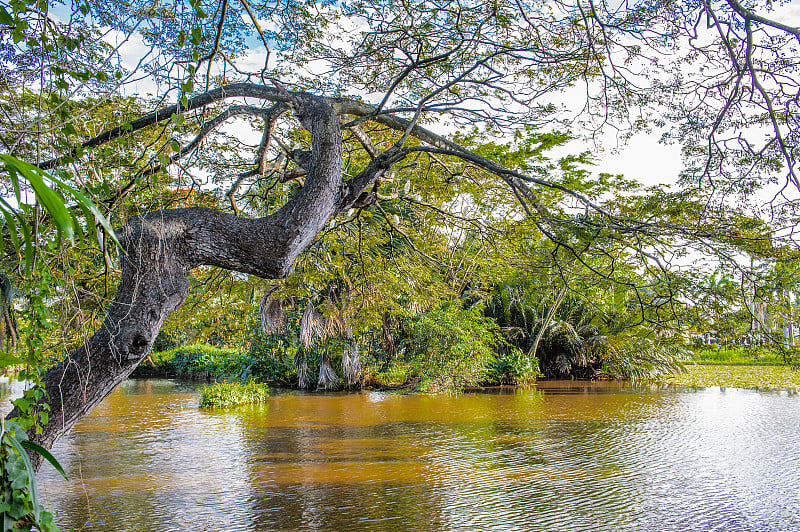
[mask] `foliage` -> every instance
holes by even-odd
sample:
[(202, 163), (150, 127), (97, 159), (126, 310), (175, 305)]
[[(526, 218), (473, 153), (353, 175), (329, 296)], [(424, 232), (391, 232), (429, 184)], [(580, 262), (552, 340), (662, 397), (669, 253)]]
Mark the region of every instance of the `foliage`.
[[(7, 154), (0, 154), (0, 161), (13, 191), (17, 206), (10, 204), (6, 198), (0, 197), (0, 210), (8, 227), (11, 240), (17, 249), (23, 251), (25, 269), (29, 271), (33, 268), (35, 237), (28, 226), (29, 222), (25, 215), (30, 212), (31, 206), (22, 197), (24, 181), (30, 186), (36, 201), (52, 217), (56, 231), (54, 242), (58, 245), (63, 239), (71, 244), (75, 244), (75, 234), (83, 238), (82, 226), (90, 236), (96, 231), (95, 224), (103, 228), (111, 240), (118, 244), (115, 233), (109, 222), (96, 206), (82, 193), (37, 167)], [(86, 223), (81, 223), (74, 211), (66, 205), (64, 197), (74, 199), (85, 218)]]
[(768, 390), (789, 390), (800, 391), (800, 372), (787, 366), (719, 365), (701, 365), (687, 364), (687, 373), (673, 377), (656, 379), (661, 382), (665, 382), (680, 387), (724, 387)]
[(28, 454), (28, 450), (38, 453), (54, 466), (66, 480), (66, 475), (54, 457), (45, 449), (28, 439), (28, 435), (22, 425), (11, 421), (1, 421), (0, 429), (0, 517), (4, 531), (19, 531), (35, 529), (46, 532), (59, 530), (53, 523), (53, 515), (45, 510), (39, 503), (34, 469)]
[(407, 333), (399, 352), (408, 365), (408, 378), (421, 390), (430, 392), (457, 391), (469, 386), (475, 386), (487, 378), (489, 367), (495, 358), (494, 348), (499, 341), (496, 323), (482, 314), (480, 306), (464, 309), (460, 301), (447, 302), (432, 310), (414, 317), (405, 322)]
[(487, 382), (497, 384), (529, 385), (534, 383), (538, 377), (544, 376), (539, 370), (539, 362), (536, 357), (515, 347), (501, 348), (494, 361), (490, 366)]
[(784, 356), (786, 352), (767, 346), (761, 346), (749, 347), (742, 346), (738, 347), (715, 348), (713, 347), (696, 347), (692, 349), (693, 356), (689, 359), (699, 364), (749, 365), (784, 365), (785, 361)]
[[(95, 224), (102, 227), (111, 241), (118, 243), (108, 220), (85, 195), (37, 167), (3, 153), (0, 157), (3, 172), (12, 188), (16, 205), (12, 205), (7, 198), (0, 198), (0, 208), (15, 255), (20, 258), (19, 270), (22, 292), (28, 296), (28, 305), (24, 315), (27, 327), (24, 336), (27, 353), (24, 359), (3, 352), (2, 367), (25, 364), (26, 368), (18, 376), (34, 385), (38, 384), (44, 358), (42, 342), (43, 334), (53, 326), (47, 302), (59, 280), (43, 267), (47, 256), (52, 256), (62, 244), (73, 244), (96, 231)], [(16, 415), (7, 421), (3, 420), (0, 430), (0, 467), (2, 487), (0, 509), (4, 530), (57, 530), (51, 513), (46, 511), (39, 505), (36, 488), (35, 470), (26, 450), (37, 453), (49, 462), (66, 478), (63, 469), (48, 451), (28, 438), (28, 434), (39, 434), (49, 419), (45, 393), (40, 387), (28, 387), (22, 397), (13, 401)], [(41, 231), (37, 224), (28, 225), (28, 218), (31, 214), (38, 220), (40, 208), (51, 217), (54, 234)], [(30, 186), (31, 198), (23, 197), (23, 184)], [(65, 197), (74, 200), (77, 205), (77, 210), (67, 206)], [(84, 215), (84, 221), (79, 220), (76, 211)], [(3, 297), (12, 299), (10, 292)]]
[(586, 286), (578, 275), (579, 270), (573, 269), (562, 278), (575, 278), (568, 286), (554, 287), (545, 279), (518, 277), (516, 282), (498, 284), (487, 300), (487, 314), (496, 318), (507, 340), (522, 351), (538, 358), (541, 371), (548, 377), (609, 378), (643, 378), (657, 375), (684, 372), (681, 362), (686, 356), (686, 349), (678, 338), (656, 334), (652, 327), (637, 321), (640, 306), (626, 302), (626, 294), (613, 285), (594, 284)]
[(163, 370), (181, 376), (199, 378), (246, 378), (249, 373), (251, 362), (243, 351), (231, 348), (222, 348), (206, 345), (187, 345), (152, 354), (153, 361)]
[(294, 357), (299, 347), (295, 340), (298, 335), (291, 329), (285, 329), (282, 334), (274, 334), (266, 335), (259, 331), (254, 329), (251, 339), (251, 344), (248, 354), (251, 364), (251, 373), (257, 380), (285, 386), (296, 384), (297, 380), (297, 372), (293, 363)]
[(173, 338), (177, 345), (196, 344), (207, 344), (219, 347), (236, 347), (242, 349), (247, 349), (252, 326), (252, 318), (258, 308), (258, 298), (254, 297), (257, 287), (263, 282), (259, 279), (241, 276), (218, 268), (197, 268), (191, 273), (190, 280), (192, 287), (186, 302), (174, 312), (162, 329), (163, 333)]
[(404, 386), (412, 378), (411, 369), (408, 364), (396, 363), (391, 363), (385, 370), (376, 372), (373, 376), (372, 381), (379, 386), (392, 388)]
[(267, 385), (258, 383), (254, 381), (249, 381), (245, 383), (215, 383), (210, 386), (204, 386), (202, 390), (199, 406), (202, 408), (208, 408), (229, 407), (247, 404), (265, 402), (269, 396)]
[(584, 340), (590, 353), (601, 362), (600, 375), (614, 378), (635, 379), (644, 379), (667, 375), (678, 375), (686, 372), (683, 362), (687, 355), (689, 349), (672, 339), (659, 338), (652, 334), (645, 335), (641, 334), (622, 334), (613, 339), (607, 336), (597, 336), (588, 338)]

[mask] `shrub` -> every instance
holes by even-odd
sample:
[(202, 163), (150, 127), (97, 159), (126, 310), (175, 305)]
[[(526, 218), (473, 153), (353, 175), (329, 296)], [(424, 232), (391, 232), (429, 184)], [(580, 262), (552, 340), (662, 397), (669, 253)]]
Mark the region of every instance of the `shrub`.
[(202, 392), (199, 405), (201, 408), (228, 407), (246, 404), (265, 402), (269, 395), (267, 385), (252, 381), (245, 383), (215, 383), (210, 386), (204, 386)]
[(483, 316), (478, 305), (464, 310), (459, 301), (445, 303), (437, 309), (417, 316), (405, 322), (408, 334), (401, 347), (409, 367), (410, 378), (415, 380), (419, 389), (427, 392), (457, 391), (469, 386), (474, 386), (486, 379), (489, 366), (495, 359), (494, 347), (498, 342), (498, 328), (494, 320)]
[(512, 347), (507, 349), (501, 349), (495, 360), (490, 366), (488, 382), (495, 384), (529, 385), (534, 383), (538, 377), (543, 376), (539, 371), (539, 361), (536, 357), (524, 352), (517, 348)]
[(284, 385), (294, 385), (297, 381), (297, 372), (293, 363), (293, 359), (298, 347), (290, 334), (265, 334), (256, 330), (251, 336), (251, 344), (248, 355), (250, 363), (250, 375), (260, 381)]
[(188, 345), (153, 354), (152, 357), (157, 366), (165, 371), (184, 376), (200, 377), (235, 378), (245, 378), (249, 374), (251, 363), (241, 350), (225, 348), (218, 348), (206, 345)]
[(380, 386), (387, 386), (391, 387), (398, 386), (402, 386), (406, 384), (410, 378), (409, 367), (404, 364), (392, 364), (383, 371), (376, 372), (371, 381)]

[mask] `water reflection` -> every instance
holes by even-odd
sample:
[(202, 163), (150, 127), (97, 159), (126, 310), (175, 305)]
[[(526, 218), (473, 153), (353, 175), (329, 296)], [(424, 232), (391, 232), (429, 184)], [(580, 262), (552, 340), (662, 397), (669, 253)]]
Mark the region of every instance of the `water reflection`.
[(618, 384), (546, 383), (533, 390), (502, 390), (449, 397), (435, 397), (374, 392), (320, 395), (278, 394), (263, 406), (217, 411), (199, 410), (196, 387), (166, 380), (126, 381), (53, 450), (70, 474), (70, 482), (59, 481), (54, 471), (44, 471), (41, 485), (48, 505), (59, 510), (60, 524), (88, 530), (251, 530), (300, 529), (337, 530), (452, 530), (791, 530), (800, 528), (800, 447), (796, 443), (800, 419), (800, 396), (793, 394), (710, 389), (696, 391), (638, 388)]

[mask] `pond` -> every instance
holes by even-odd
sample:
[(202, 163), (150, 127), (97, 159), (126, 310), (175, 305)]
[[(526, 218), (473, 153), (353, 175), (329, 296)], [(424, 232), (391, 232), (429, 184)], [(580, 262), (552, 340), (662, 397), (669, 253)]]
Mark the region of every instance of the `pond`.
[[(586, 530), (757, 531), (800, 530), (800, 394), (712, 389), (688, 390), (638, 387), (616, 383), (545, 382), (526, 390), (504, 389), (450, 396), (407, 395), (383, 392), (321, 395), (277, 392), (267, 404), (228, 410), (199, 410), (198, 386), (170, 380), (128, 380), (116, 390), (53, 449), (71, 479), (65, 482), (46, 464), (40, 476), (41, 495), (63, 529), (71, 527), (87, 531), (316, 529), (321, 530)], [(9, 385), (0, 385), (5, 395), (3, 408), (7, 411)]]

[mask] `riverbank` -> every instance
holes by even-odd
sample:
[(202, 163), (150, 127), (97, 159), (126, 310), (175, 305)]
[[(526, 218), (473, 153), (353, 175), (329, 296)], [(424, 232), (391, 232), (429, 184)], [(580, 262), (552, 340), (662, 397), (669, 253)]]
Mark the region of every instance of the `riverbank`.
[[(697, 349), (692, 360), (684, 362), (688, 372), (680, 375), (659, 377), (652, 379), (656, 382), (691, 388), (706, 387), (716, 387), (754, 389), (791, 389), (800, 390), (800, 372), (785, 365), (782, 352), (764, 347), (756, 348), (733, 347), (724, 349), (716, 348)], [(243, 350), (220, 348), (201, 345), (190, 345), (152, 355), (155, 367), (146, 362), (139, 366), (132, 376), (139, 377), (176, 377), (193, 380), (237, 382), (246, 382), (252, 378), (258, 381), (268, 381), (277, 386), (291, 384), (275, 377), (281, 374)], [(391, 382), (393, 377), (400, 383), (406, 375), (394, 376), (381, 374), (370, 380), (369, 384), (376, 389), (397, 388), (397, 383)]]
[(659, 381), (679, 387), (697, 388), (703, 387), (739, 388), (761, 390), (773, 390), (784, 389), (800, 391), (800, 371), (787, 366), (771, 365), (750, 365), (738, 364), (728, 365), (719, 363), (707, 364), (699, 364), (687, 363), (686, 368), (688, 373), (663, 379)]
[[(691, 349), (695, 356), (688, 363), (732, 365), (786, 365), (786, 360), (785, 355), (793, 355), (784, 351), (766, 346), (751, 347), (739, 346), (732, 347), (709, 347), (697, 348)], [(794, 356), (798, 356), (795, 351)]]

